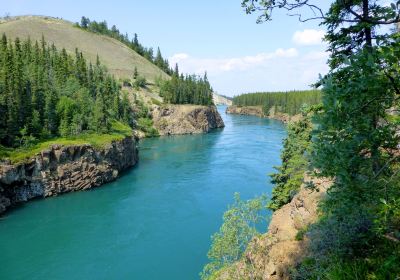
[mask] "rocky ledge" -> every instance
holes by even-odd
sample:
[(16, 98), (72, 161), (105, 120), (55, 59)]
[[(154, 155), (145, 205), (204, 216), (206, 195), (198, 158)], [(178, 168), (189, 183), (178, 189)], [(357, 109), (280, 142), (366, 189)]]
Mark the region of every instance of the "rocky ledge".
[(23, 163), (15, 164), (8, 162), (4, 162), (0, 163), (0, 213), (19, 203), (27, 201), (37, 197), (47, 197), (69, 192), (89, 189), (112, 181), (116, 179), (122, 171), (136, 164), (138, 160), (138, 151), (136, 145), (136, 140), (132, 137), (127, 137), (120, 141), (115, 141), (100, 149), (96, 149), (89, 145), (64, 146), (54, 145), (47, 150), (45, 150)]
[(224, 127), (224, 123), (215, 106), (184, 105), (164, 105), (152, 108), (152, 117), (154, 124), (154, 126), (158, 131), (160, 135), (169, 135), (192, 134), (205, 133), (209, 132), (213, 129)]
[(291, 116), (287, 114), (278, 112), (276, 112), (274, 108), (271, 108), (271, 109), (268, 114), (265, 114), (263, 110), (262, 106), (240, 106), (232, 105), (227, 108), (226, 113), (231, 114), (247, 115), (251, 115), (266, 118), (273, 119), (281, 121), (285, 123), (289, 123), (291, 121), (297, 121), (302, 117), (299, 115)]
[(269, 280), (290, 279), (290, 274), (291, 268), (295, 267), (303, 258), (306, 254), (309, 242), (306, 236), (301, 236), (301, 232), (318, 219), (318, 207), (319, 203), (324, 197), (331, 183), (328, 179), (312, 179), (306, 176), (305, 180), (313, 183), (318, 191), (313, 191), (306, 188), (304, 184), (300, 190), (294, 197), (291, 202), (285, 205), (274, 213), (271, 219), (267, 233), (255, 238), (248, 247), (243, 258), (228, 269), (221, 272), (217, 279), (221, 280), (236, 279), (264, 279)]

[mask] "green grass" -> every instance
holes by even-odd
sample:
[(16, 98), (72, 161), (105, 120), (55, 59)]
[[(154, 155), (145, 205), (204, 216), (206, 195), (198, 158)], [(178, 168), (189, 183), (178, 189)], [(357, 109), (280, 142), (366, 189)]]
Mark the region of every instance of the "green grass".
[(400, 116), (396, 115), (388, 115), (387, 117), (390, 122), (397, 125), (400, 125)]
[(301, 241), (304, 240), (305, 235), (308, 231), (308, 227), (306, 227), (301, 229), (297, 232), (297, 233), (295, 237), (296, 242), (297, 241)]
[(112, 132), (108, 134), (85, 133), (75, 137), (63, 137), (55, 138), (41, 142), (37, 144), (30, 147), (25, 147), (14, 149), (4, 147), (0, 145), (0, 159), (9, 159), (13, 163), (18, 163), (23, 162), (39, 153), (43, 150), (50, 148), (54, 144), (62, 145), (66, 146), (87, 144), (99, 149), (102, 148), (113, 141), (121, 140), (128, 136), (132, 136), (132, 130), (130, 127), (119, 122), (114, 122), (112, 125)]
[(155, 137), (159, 136), (159, 132), (154, 128), (153, 124), (153, 120), (148, 118), (139, 118), (137, 121), (137, 128), (142, 131), (144, 132), (146, 137)]
[(163, 103), (158, 100), (154, 98), (151, 98), (152, 105), (153, 104), (160, 106), (163, 105), (161, 104)]

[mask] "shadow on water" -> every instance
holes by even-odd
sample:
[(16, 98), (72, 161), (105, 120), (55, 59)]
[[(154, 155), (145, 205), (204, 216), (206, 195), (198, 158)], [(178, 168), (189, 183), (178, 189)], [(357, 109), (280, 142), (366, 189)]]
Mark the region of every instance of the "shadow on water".
[(136, 167), (124, 173), (120, 179), (105, 186), (85, 192), (80, 192), (43, 200), (36, 200), (10, 212), (0, 223), (0, 279), (129, 279), (198, 279), (198, 274), (207, 260), (206, 256), (210, 243), (210, 237), (220, 226), (223, 212), (233, 200), (233, 194), (239, 191), (244, 199), (272, 190), (266, 174), (273, 172), (273, 166), (281, 164), (279, 157), (282, 139), (286, 134), (284, 126), (278, 122), (252, 117), (225, 115), (224, 108), (219, 108), (226, 125), (224, 129), (205, 135), (174, 136), (142, 140), (140, 144), (140, 162)]

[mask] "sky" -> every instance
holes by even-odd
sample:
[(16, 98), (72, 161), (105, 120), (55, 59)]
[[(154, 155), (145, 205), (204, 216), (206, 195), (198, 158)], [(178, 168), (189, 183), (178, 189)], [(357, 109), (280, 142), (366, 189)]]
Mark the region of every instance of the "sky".
[[(274, 13), (272, 21), (261, 24), (256, 23), (257, 15), (246, 15), (241, 5), (241, 0), (204, 0), (200, 1), (176, 0), (155, 0), (151, 1), (135, 0), (99, 0), (95, 1), (59, 0), (0, 0), (0, 16), (8, 15), (43, 15), (57, 17), (76, 22), (83, 16), (99, 21), (106, 20), (109, 26), (116, 25), (121, 32), (126, 32), (131, 36), (136, 32), (142, 45), (149, 47), (160, 48), (164, 57), (168, 58), (171, 65), (178, 63), (181, 72), (201, 74), (207, 71), (209, 79), (215, 91), (221, 94), (232, 96), (247, 92), (296, 90), (307, 89), (317, 80), (319, 75), (327, 72), (328, 68), (326, 64), (328, 56), (326, 44), (321, 40), (325, 32), (317, 20), (304, 23), (299, 22), (296, 17), (291, 17), (282, 11)], [(315, 0), (326, 9), (329, 1)]]

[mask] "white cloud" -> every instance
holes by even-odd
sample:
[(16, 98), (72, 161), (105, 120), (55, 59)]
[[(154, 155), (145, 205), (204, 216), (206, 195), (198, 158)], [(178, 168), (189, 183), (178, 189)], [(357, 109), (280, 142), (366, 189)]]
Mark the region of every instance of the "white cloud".
[(325, 32), (322, 30), (308, 29), (306, 29), (302, 31), (296, 31), (293, 36), (293, 41), (295, 44), (304, 46), (319, 45), (323, 43), (323, 37), (325, 36)]
[(170, 59), (170, 61), (180, 61), (188, 58), (189, 56), (188, 54), (184, 53), (177, 53), (179, 54), (174, 54)]
[(200, 74), (206, 71), (213, 72), (226, 72), (239, 70), (242, 71), (250, 69), (256, 67), (265, 63), (273, 59), (280, 58), (293, 58), (298, 56), (298, 52), (295, 48), (283, 49), (279, 48), (275, 52), (267, 53), (263, 53), (257, 54), (253, 56), (248, 56), (232, 58), (212, 59), (206, 59), (191, 57), (189, 54), (183, 53), (174, 54), (173, 56), (169, 58), (171, 65), (178, 63), (178, 65), (184, 67), (180, 69), (184, 72), (192, 72)]
[(181, 72), (202, 74), (206, 71), (213, 87), (217, 92), (231, 96), (245, 92), (264, 91), (270, 91), (300, 89), (306, 89), (310, 85), (316, 82), (319, 74), (325, 74), (329, 70), (326, 63), (329, 53), (318, 50), (302, 53), (293, 47), (288, 49), (278, 49), (274, 52), (264, 53), (240, 57), (226, 58), (198, 58), (186, 53), (180, 53), (174, 55), (168, 59), (173, 64), (178, 63)]

